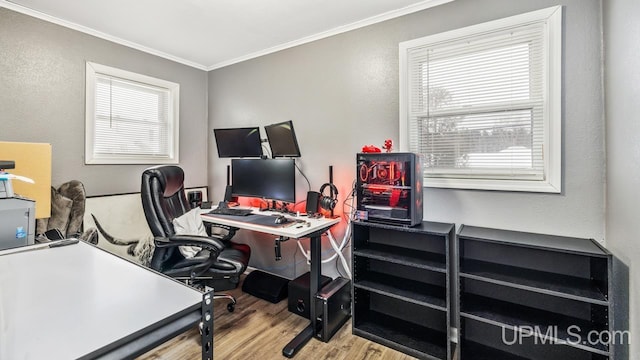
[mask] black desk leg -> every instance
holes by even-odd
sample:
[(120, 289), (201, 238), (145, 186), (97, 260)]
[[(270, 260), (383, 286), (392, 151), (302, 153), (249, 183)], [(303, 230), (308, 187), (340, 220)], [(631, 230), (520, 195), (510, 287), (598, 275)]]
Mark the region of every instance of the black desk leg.
[(203, 294), (202, 308), (201, 331), (201, 338), (202, 360), (213, 360), (213, 290)]
[(282, 352), (284, 356), (288, 358), (292, 358), (314, 335), (313, 326), (310, 324), (283, 348)]
[(317, 322), (315, 300), (321, 277), (321, 233), (318, 233), (310, 238), (311, 257), (310, 276), (310, 324), (291, 341), (285, 346), (282, 352), (285, 357), (291, 358), (313, 337), (317, 334)]

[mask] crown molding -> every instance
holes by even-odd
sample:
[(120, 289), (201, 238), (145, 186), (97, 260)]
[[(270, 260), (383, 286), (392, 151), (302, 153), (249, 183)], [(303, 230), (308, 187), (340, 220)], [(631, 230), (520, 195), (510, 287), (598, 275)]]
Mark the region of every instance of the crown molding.
[(349, 24), (337, 27), (330, 30), (299, 39), (236, 58), (224, 61), (210, 66), (206, 69), (210, 71), (269, 54), (322, 39), (364, 27), (395, 18), (423, 10), (443, 4), (451, 2), (456, 0), (426, 0), (400, 9), (394, 10), (365, 19)]
[(163, 52), (86, 27), (78, 24), (57, 18), (43, 13), (11, 2), (6, 0), (0, 0), (0, 6), (21, 13), (46, 21), (81, 32), (153, 55), (201, 70), (210, 71), (262, 56), (336, 35), (395, 18), (454, 1), (455, 0), (427, 0), (395, 10), (381, 14), (349, 24), (338, 27), (306, 37), (245, 55), (208, 66), (191, 61)]

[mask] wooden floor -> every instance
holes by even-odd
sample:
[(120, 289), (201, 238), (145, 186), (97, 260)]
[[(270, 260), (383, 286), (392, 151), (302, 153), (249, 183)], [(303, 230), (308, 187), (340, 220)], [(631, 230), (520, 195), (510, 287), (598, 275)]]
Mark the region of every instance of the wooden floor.
[[(229, 313), (226, 309), (227, 300), (223, 299), (214, 303), (214, 359), (237, 359), (247, 360), (252, 359), (286, 359), (282, 354), (283, 347), (296, 335), (307, 326), (308, 320), (292, 313), (287, 310), (287, 300), (274, 304), (242, 292), (240, 288), (227, 292), (234, 295), (238, 301), (234, 313)], [(327, 344), (312, 338), (294, 358), (299, 360), (314, 359), (374, 359), (405, 360), (414, 358), (360, 337), (351, 334), (351, 321), (349, 320)], [(194, 328), (138, 358), (146, 360), (158, 359), (169, 360), (192, 360), (201, 359), (200, 336)]]

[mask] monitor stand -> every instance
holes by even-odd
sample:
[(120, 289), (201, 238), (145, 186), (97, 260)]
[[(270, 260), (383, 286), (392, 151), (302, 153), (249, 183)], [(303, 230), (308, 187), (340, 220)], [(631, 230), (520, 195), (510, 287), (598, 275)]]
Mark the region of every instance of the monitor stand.
[(274, 199), (270, 201), (266, 201), (267, 205), (266, 207), (260, 207), (260, 211), (267, 211), (278, 212), (286, 214), (296, 214), (295, 212), (288, 209), (287, 207), (288, 203), (283, 202), (281, 206), (279, 207), (278, 208), (277, 203)]

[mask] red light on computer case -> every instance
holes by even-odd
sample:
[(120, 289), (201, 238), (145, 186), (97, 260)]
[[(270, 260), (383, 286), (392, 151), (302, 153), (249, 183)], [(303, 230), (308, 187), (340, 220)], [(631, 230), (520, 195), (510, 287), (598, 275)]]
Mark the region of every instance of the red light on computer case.
[(368, 187), (368, 189), (372, 192), (378, 194), (380, 194), (388, 190), (388, 187), (387, 187), (383, 185), (377, 185), (373, 184)]
[(384, 222), (409, 226), (416, 225), (422, 221), (422, 206), (418, 206), (417, 200), (422, 201), (422, 191), (421, 182), (417, 179), (422, 177), (421, 165), (417, 154), (409, 153), (359, 153), (357, 157), (357, 180), (356, 184), (357, 212), (362, 220)]
[(403, 192), (406, 197), (406, 193), (407, 192), (399, 189), (394, 189), (391, 191), (391, 195), (389, 199), (389, 206), (393, 207), (397, 207), (399, 204), (402, 194), (403, 196)]
[[(405, 185), (405, 166), (403, 162), (395, 161), (371, 161), (361, 163), (358, 168), (359, 180), (373, 185), (377, 184), (382, 185)], [(383, 154), (375, 154), (379, 156)]]

